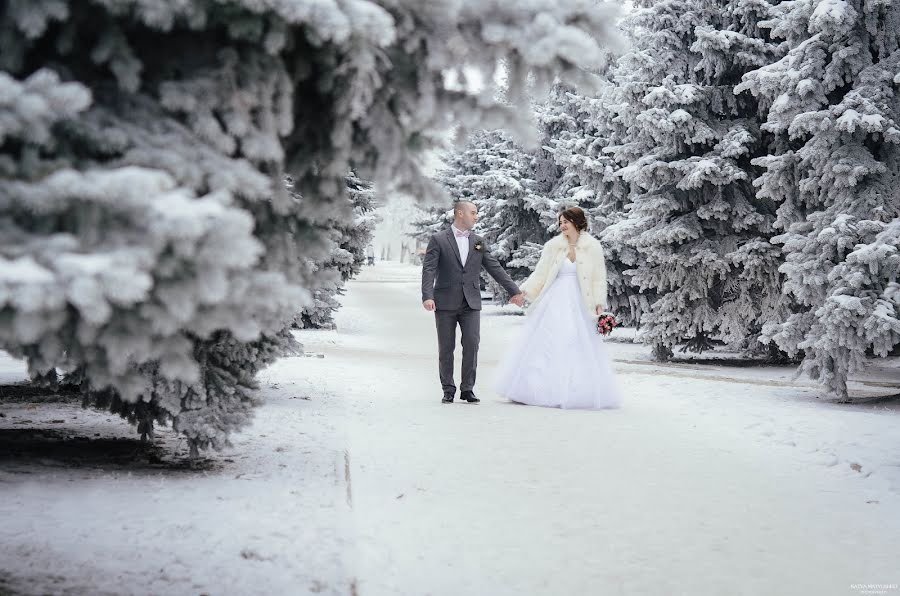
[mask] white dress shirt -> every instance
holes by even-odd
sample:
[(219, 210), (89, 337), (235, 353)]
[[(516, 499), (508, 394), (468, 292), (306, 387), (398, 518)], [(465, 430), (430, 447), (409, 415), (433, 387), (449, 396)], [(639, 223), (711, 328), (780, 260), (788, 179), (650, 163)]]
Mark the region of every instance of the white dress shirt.
[[(456, 242), (459, 249), (460, 257), (463, 266), (465, 266), (469, 250), (469, 237), (464, 237), (456, 236), (457, 231), (463, 232), (454, 226), (456, 225), (451, 225), (451, 228), (454, 234), (454, 238)], [(471, 234), (471, 230), (469, 233)]]

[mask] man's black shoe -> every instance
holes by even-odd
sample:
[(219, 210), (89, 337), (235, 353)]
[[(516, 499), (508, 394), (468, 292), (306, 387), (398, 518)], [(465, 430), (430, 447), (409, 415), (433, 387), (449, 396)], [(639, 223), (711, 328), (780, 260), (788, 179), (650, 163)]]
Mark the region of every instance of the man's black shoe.
[(476, 397), (472, 391), (467, 391), (461, 393), (460, 399), (469, 403), (479, 403), (480, 399)]
[(442, 403), (453, 403), (454, 399), (454, 395), (443, 395), (445, 396), (441, 399)]

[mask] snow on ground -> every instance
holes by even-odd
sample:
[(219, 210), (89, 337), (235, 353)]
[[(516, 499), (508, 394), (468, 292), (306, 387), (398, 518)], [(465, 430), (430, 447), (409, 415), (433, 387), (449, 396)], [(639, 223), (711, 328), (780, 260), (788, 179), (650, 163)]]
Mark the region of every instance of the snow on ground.
[[(900, 543), (900, 407), (892, 401), (847, 406), (822, 402), (813, 386), (791, 379), (790, 369), (656, 364), (640, 345), (610, 342), (627, 397), (621, 410), (593, 412), (540, 409), (506, 403), (491, 392), (494, 367), (522, 323), (514, 306), (484, 309), (478, 390), (482, 404), (440, 404), (433, 317), (419, 304), (417, 268), (381, 262), (351, 284), (334, 331), (301, 331), (307, 355), (282, 360), (260, 376), (267, 401), (248, 430), (235, 437), (235, 449), (209, 456), (198, 471), (183, 466), (184, 445), (168, 431), (159, 433), (155, 460), (123, 463), (114, 457), (68, 464), (62, 455), (1, 456), (0, 587), (20, 592), (306, 594), (649, 594), (863, 594), (862, 584), (900, 584), (896, 555)], [(116, 453), (137, 449), (132, 429), (115, 417), (69, 405), (24, 402), (0, 405), (0, 438), (25, 427), (110, 442)], [(872, 395), (892, 384), (890, 366), (874, 385), (857, 384), (859, 395)], [(21, 366), (0, 358), (0, 381), (24, 375)]]
[[(344, 456), (339, 397), (327, 391), (304, 392), (312, 375), (303, 380), (303, 357), (284, 359), (267, 373), (278, 380), (265, 381), (266, 406), (259, 409), (252, 427), (233, 438), (234, 448), (203, 460), (196, 470), (187, 465), (187, 445), (168, 429), (160, 429), (154, 450), (143, 449), (132, 428), (117, 416), (85, 409), (76, 404), (8, 403), (0, 405), (0, 519), (0, 594), (351, 594), (356, 563), (344, 479)], [(21, 436), (24, 429), (47, 429), (38, 438)], [(11, 367), (1, 359), (0, 370)]]

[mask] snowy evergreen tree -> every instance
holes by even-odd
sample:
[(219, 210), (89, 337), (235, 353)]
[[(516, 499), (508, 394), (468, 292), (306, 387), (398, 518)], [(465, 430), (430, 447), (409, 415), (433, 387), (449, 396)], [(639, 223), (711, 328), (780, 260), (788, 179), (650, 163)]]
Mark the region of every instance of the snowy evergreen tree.
[[(482, 131), (474, 135), (458, 160), (462, 162), (461, 171), (454, 172), (457, 182), (471, 193), (470, 197), (479, 208), (479, 220), (474, 231), (484, 237), (488, 247), (514, 279), (525, 279), (532, 271), (522, 259), (521, 248), (526, 242), (540, 242), (546, 235), (546, 226), (541, 220), (540, 204), (542, 199), (534, 193), (535, 183), (533, 176), (534, 159), (502, 131)], [(509, 296), (493, 278), (483, 275), (496, 304), (507, 304)], [(509, 265), (515, 259), (518, 267)]]
[[(475, 132), (460, 150), (447, 152), (444, 157), (444, 167), (437, 171), (433, 179), (455, 200), (470, 200), (479, 208), (479, 220), (474, 231), (484, 237), (490, 250), (514, 278), (524, 279), (529, 275), (539, 255), (530, 244), (542, 244), (548, 237), (548, 222), (553, 222), (555, 215), (548, 217), (545, 211), (547, 202), (545, 198), (535, 193), (536, 181), (532, 178), (535, 161), (533, 153), (526, 152), (501, 130)], [(431, 233), (445, 227), (452, 221), (452, 210), (438, 207), (420, 222), (420, 230)], [(486, 281), (496, 303), (505, 304), (509, 297), (493, 279), (486, 277)]]
[[(498, 104), (490, 96), (447, 88), (448, 75), (475, 68), (489, 78), (505, 60), (511, 98), (518, 104), (527, 79), (544, 89), (557, 76), (579, 81), (606, 58), (597, 43), (610, 38), (611, 7), (579, 0), (560, 0), (550, 5), (452, 0), (436, 3), (341, 0), (332, 3), (189, 0), (154, 4), (139, 0), (55, 0), (43, 2), (10, 1), (0, 7), (0, 348), (27, 360), (32, 376), (49, 377), (59, 367), (81, 383), (86, 400), (121, 413), (149, 435), (153, 422), (169, 422), (188, 439), (192, 449), (224, 446), (229, 433), (245, 425), (257, 398), (255, 373), (296, 346), (288, 330), (298, 308), (308, 303), (321, 275), (314, 265), (327, 259), (336, 240), (322, 231), (352, 216), (344, 177), (350, 168), (380, 188), (391, 183), (421, 198), (435, 190), (418, 168), (417, 154), (435, 143), (434, 132), (455, 120), (463, 131), (502, 127), (527, 135), (528, 124), (518, 108)], [(283, 185), (286, 174), (294, 180), (293, 190)]]
[(352, 216), (345, 220), (325, 222), (323, 232), (329, 236), (331, 248), (326, 259), (322, 262), (313, 263), (312, 267), (316, 274), (317, 287), (312, 288), (312, 303), (304, 308), (295, 321), (295, 327), (304, 328), (334, 328), (334, 314), (340, 305), (336, 297), (343, 293), (345, 283), (359, 272), (366, 259), (365, 250), (372, 241), (378, 220), (374, 213), (376, 206), (374, 189), (372, 183), (361, 180), (352, 171), (346, 179), (348, 194), (347, 199), (352, 207)]
[(627, 136), (612, 149), (623, 179), (631, 185), (632, 195), (627, 218), (612, 225), (605, 237), (632, 246), (634, 268), (628, 272), (637, 287), (656, 296), (650, 312), (642, 315), (642, 338), (653, 346), (656, 357), (667, 358), (678, 343), (693, 351), (708, 349), (717, 339), (739, 348), (753, 349), (764, 322), (785, 308), (778, 275), (779, 251), (769, 243), (775, 211), (771, 199), (757, 199), (751, 182), (759, 173), (750, 160), (766, 153), (770, 139), (760, 130), (761, 108), (749, 93), (734, 94), (742, 74), (776, 60), (778, 46), (767, 41), (758, 24), (770, 7), (760, 0), (721, 2), (709, 0), (639, 1), (628, 23), (636, 48), (621, 58), (612, 77), (620, 94), (618, 116), (627, 128)]
[(483, 131), (476, 131), (461, 148), (445, 149), (439, 152), (441, 165), (430, 177), (443, 192), (441, 199), (431, 205), (423, 205), (422, 212), (413, 223), (413, 237), (426, 245), (431, 236), (450, 225), (454, 220), (453, 207), (454, 202), (462, 200), (475, 201), (473, 190), (466, 183), (466, 176), (484, 171), (485, 165), (473, 163), (468, 152), (469, 145), (484, 137)]
[(548, 105), (549, 109), (563, 125), (555, 126), (545, 148), (563, 173), (553, 190), (559, 204), (580, 206), (588, 213), (592, 233), (602, 241), (606, 258), (609, 308), (624, 325), (639, 325), (641, 314), (649, 309), (652, 294), (639, 292), (624, 273), (638, 262), (638, 253), (617, 236), (607, 232), (612, 225), (624, 219), (630, 200), (630, 186), (617, 174), (620, 168), (611, 155), (613, 148), (628, 136), (618, 116), (617, 90), (606, 78), (600, 88), (593, 96), (581, 95), (568, 87), (559, 86)]
[(764, 328), (764, 335), (790, 354), (803, 354), (802, 370), (819, 380), (833, 393), (846, 399), (848, 374), (862, 369), (867, 357), (888, 355), (900, 341), (900, 304), (897, 292), (898, 219), (900, 212), (898, 185), (900, 130), (898, 123), (900, 73), (900, 4), (854, 0), (799, 0), (780, 4), (766, 26), (790, 48), (781, 60), (745, 75), (740, 89), (749, 89), (770, 107), (764, 129), (779, 136), (778, 150), (756, 161), (765, 169), (756, 182), (760, 195), (778, 204), (776, 227), (781, 233), (772, 240), (784, 247), (784, 291), (794, 302), (793, 311), (776, 318)]
[[(542, 245), (557, 233), (558, 214), (564, 207), (576, 204), (588, 210), (593, 208), (593, 194), (583, 193), (576, 195), (565, 191), (573, 178), (571, 171), (572, 160), (558, 157), (555, 147), (558, 140), (577, 137), (579, 131), (576, 119), (581, 114), (571, 108), (572, 87), (559, 84), (553, 86), (549, 101), (532, 104), (540, 137), (536, 149), (527, 151), (502, 130), (480, 131), (473, 134), (462, 148), (444, 153), (445, 166), (435, 174), (435, 180), (456, 200), (472, 200), (479, 208), (479, 222), (475, 231), (484, 236), (495, 255), (514, 278), (526, 279), (539, 259)], [(422, 236), (426, 237), (452, 221), (452, 213), (441, 205), (418, 222)], [(497, 304), (506, 304), (508, 297), (504, 290), (490, 278), (485, 278)]]
[(347, 178), (348, 191), (353, 210), (352, 217), (342, 222), (338, 222), (337, 228), (341, 230), (342, 236), (339, 249), (348, 254), (349, 258), (342, 259), (340, 268), (342, 280), (346, 281), (357, 275), (366, 261), (366, 249), (372, 242), (376, 225), (380, 222), (375, 212), (378, 205), (372, 182), (361, 180), (352, 171)]
[(438, 204), (423, 208), (421, 213), (412, 223), (413, 230), (412, 237), (423, 243), (427, 243), (430, 236), (449, 226), (453, 221), (453, 208), (451, 200), (447, 199), (438, 203)]

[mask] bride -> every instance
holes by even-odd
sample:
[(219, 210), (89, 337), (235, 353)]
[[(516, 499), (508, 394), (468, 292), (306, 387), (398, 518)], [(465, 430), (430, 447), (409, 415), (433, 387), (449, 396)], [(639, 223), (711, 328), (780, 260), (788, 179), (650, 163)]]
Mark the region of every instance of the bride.
[(586, 232), (588, 226), (584, 211), (576, 206), (563, 211), (559, 216), (560, 235), (546, 242), (534, 272), (519, 288), (531, 304), (520, 338), (501, 364), (496, 389), (499, 394), (514, 402), (549, 407), (593, 409), (618, 407), (622, 400), (606, 346), (596, 327), (597, 315), (604, 311), (607, 295), (605, 258), (599, 241)]

